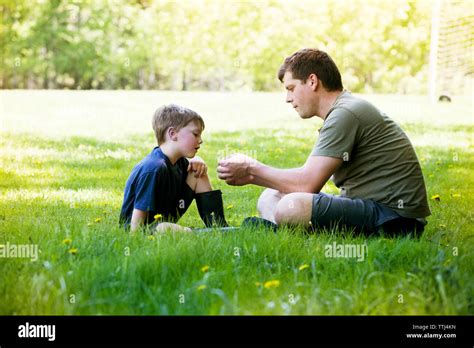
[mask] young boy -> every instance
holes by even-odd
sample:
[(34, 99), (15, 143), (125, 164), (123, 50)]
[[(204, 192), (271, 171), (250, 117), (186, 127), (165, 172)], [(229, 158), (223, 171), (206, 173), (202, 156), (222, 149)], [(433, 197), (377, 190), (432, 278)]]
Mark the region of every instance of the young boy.
[(173, 104), (160, 107), (155, 113), (152, 119), (152, 125), (158, 145), (150, 154), (134, 167), (126, 184), (123, 203), (120, 215), (120, 223), (133, 232), (141, 226), (148, 225), (160, 232), (167, 230), (180, 231), (191, 231), (191, 229), (175, 224), (186, 211), (195, 197), (200, 216), (207, 227), (217, 226), (222, 227), (227, 226), (223, 210), (222, 194), (220, 190), (212, 190), (207, 173), (207, 167), (203, 160), (195, 156), (202, 143), (201, 134), (205, 127), (203, 119), (195, 111)]

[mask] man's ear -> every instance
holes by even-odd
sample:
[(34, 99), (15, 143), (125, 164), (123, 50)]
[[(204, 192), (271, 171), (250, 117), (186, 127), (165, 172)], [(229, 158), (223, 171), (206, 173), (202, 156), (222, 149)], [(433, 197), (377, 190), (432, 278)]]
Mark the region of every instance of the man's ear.
[(172, 127), (169, 127), (167, 131), (167, 133), (169, 137), (172, 141), (176, 141), (177, 139), (177, 133), (176, 128)]
[(314, 74), (310, 74), (308, 78), (310, 85), (314, 91), (317, 89), (319, 81), (317, 75), (313, 73)]

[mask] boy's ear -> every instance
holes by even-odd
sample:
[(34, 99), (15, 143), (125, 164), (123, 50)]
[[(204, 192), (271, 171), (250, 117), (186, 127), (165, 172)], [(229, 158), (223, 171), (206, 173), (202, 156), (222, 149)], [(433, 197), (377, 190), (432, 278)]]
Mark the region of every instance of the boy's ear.
[(167, 131), (168, 135), (171, 140), (176, 141), (177, 139), (177, 132), (175, 128), (173, 127), (169, 127)]

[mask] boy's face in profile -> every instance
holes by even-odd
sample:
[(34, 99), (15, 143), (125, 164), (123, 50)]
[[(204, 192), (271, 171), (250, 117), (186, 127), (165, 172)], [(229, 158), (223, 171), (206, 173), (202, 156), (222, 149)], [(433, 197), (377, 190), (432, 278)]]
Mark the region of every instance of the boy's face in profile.
[(175, 145), (182, 154), (183, 157), (191, 158), (195, 156), (202, 142), (201, 137), (202, 130), (200, 126), (197, 122), (193, 121), (188, 123), (185, 127), (181, 128), (176, 134), (176, 141)]

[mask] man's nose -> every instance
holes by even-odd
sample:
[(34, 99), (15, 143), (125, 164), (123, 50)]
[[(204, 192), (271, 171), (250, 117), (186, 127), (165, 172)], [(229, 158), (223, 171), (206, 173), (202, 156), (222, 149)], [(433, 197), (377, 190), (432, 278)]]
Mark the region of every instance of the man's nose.
[(291, 103), (293, 99), (292, 98), (289, 93), (287, 93), (286, 100), (287, 103)]

